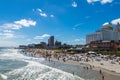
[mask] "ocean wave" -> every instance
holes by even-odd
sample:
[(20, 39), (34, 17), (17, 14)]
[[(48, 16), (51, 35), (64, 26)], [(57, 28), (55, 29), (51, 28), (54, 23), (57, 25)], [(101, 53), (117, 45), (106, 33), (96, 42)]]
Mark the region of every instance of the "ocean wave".
[(4, 80), (7, 79), (7, 76), (3, 74), (0, 74), (0, 77), (4, 79)]
[(8, 73), (5, 74), (8, 76), (8, 80), (24, 80), (22, 79), (29, 80), (85, 80), (75, 75), (74, 76), (70, 73), (64, 72), (64, 71), (53, 68), (39, 63), (38, 62), (30, 61), (25, 61), (30, 63), (26, 66), (19, 69), (14, 69), (16, 70), (11, 71)]
[(48, 66), (40, 63), (40, 61), (43, 61), (44, 59), (37, 58), (25, 56), (24, 55), (19, 53), (19, 51), (14, 49), (9, 49), (11, 50), (8, 50), (3, 54), (0, 55), (0, 58), (4, 60), (7, 59), (17, 60), (20, 61), (20, 60), (28, 63), (26, 64), (28, 65), (24, 66), (14, 69), (13, 70), (6, 73), (5, 73), (3, 77), (5, 78), (3, 79), (12, 80), (85, 80), (79, 77), (80, 76), (74, 75), (72, 74), (58, 69), (51, 67)]

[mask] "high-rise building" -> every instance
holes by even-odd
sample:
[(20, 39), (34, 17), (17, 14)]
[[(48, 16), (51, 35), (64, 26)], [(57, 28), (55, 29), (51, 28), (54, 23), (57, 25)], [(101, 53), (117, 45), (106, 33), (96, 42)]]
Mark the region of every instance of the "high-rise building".
[(54, 47), (54, 36), (50, 36), (50, 38), (48, 40), (48, 46), (50, 47)]

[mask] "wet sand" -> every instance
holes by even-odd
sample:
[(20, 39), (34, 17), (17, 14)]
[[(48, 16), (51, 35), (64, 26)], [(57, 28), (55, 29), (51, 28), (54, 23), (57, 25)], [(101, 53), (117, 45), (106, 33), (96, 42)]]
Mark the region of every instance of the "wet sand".
[[(56, 68), (61, 69), (68, 72), (73, 74), (76, 75), (80, 76), (81, 77), (85, 78), (85, 80), (89, 79), (94, 80), (120, 80), (120, 74), (113, 72), (110, 71), (103, 68), (94, 66), (94, 69), (93, 66), (91, 70), (89, 67), (90, 67), (90, 64), (86, 63), (84, 63), (80, 61), (66, 60), (64, 63), (63, 59), (60, 58), (59, 60), (53, 57), (51, 57), (50, 60), (48, 58), (44, 64), (46, 63), (50, 63), (46, 65), (48, 65)], [(62, 67), (68, 65), (69, 65), (67, 68), (63, 67), (65, 68), (60, 68), (60, 65), (56, 66), (53, 66), (57, 64), (57, 63), (61, 64)], [(83, 67), (88, 67), (88, 69), (84, 69)], [(101, 69), (102, 73), (101, 75), (99, 71), (100, 71)], [(75, 69), (77, 68), (72, 66), (77, 66), (78, 69)], [(90, 78), (92, 77), (95, 77), (95, 79)], [(102, 76), (104, 76), (104, 79), (102, 79)], [(69, 68), (70, 67), (72, 68)], [(81, 69), (83, 70), (80, 70)]]
[[(90, 65), (88, 64), (82, 63), (75, 61), (71, 61), (73, 60), (69, 61), (69, 60), (64, 62), (60, 59), (59, 61), (53, 58), (51, 60), (59, 62), (66, 64), (75, 65), (83, 67), (88, 67), (89, 69), (87, 70), (88, 69), (83, 69), (83, 73), (84, 72), (88, 71), (86, 72), (90, 73), (90, 71), (94, 73), (91, 74), (93, 74), (99, 79), (97, 80), (102, 80), (102, 76), (99, 71), (101, 70), (104, 76), (104, 80), (120, 80), (120, 74), (113, 72), (110, 71), (99, 67), (97, 67), (93, 66), (95, 67), (91, 69), (90, 70)], [(76, 72), (75, 70), (74, 72)], [(79, 74), (79, 76), (80, 76), (80, 75)]]

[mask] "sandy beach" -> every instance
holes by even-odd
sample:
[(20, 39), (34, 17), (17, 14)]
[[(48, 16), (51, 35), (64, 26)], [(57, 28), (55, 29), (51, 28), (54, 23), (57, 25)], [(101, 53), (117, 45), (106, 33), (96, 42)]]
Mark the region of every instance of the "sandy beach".
[[(106, 60), (97, 61), (94, 59), (87, 59), (90, 61), (85, 62), (87, 61), (81, 61), (71, 60), (67, 57), (69, 56), (65, 56), (62, 54), (62, 57), (60, 56), (61, 54), (60, 53), (55, 53), (52, 51), (48, 51), (48, 52), (52, 54), (50, 57), (46, 57), (43, 55), (46, 51), (47, 50), (43, 51), (45, 50), (30, 50), (28, 51), (27, 49), (27, 53), (29, 54), (33, 54), (33, 56), (42, 57), (44, 57), (46, 60), (51, 61), (51, 60), (54, 61), (61, 62), (67, 64), (77, 65), (90, 69), (97, 71), (99, 76), (98, 75), (99, 79), (103, 80), (102, 79), (103, 74), (104, 76), (104, 80), (119, 80), (120, 76), (120, 64), (119, 63), (111, 64), (111, 60), (105, 61)], [(100, 69), (102, 72), (102, 76), (100, 73), (99, 75)], [(57, 54), (59, 54), (59, 58), (58, 55), (57, 56), (56, 58), (56, 55)], [(54, 54), (55, 54), (54, 56), (53, 54)], [(64, 60), (65, 58), (65, 62)]]

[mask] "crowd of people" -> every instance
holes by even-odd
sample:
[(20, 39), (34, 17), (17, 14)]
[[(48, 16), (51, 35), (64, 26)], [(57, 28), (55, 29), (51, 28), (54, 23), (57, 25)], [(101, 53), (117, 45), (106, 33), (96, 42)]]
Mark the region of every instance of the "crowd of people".
[(64, 62), (72, 60), (73, 61), (78, 61), (76, 62), (83, 61), (89, 61), (88, 56), (85, 55), (87, 54), (73, 55), (66, 53), (68, 52), (62, 53), (57, 53), (53, 51), (55, 50), (51, 50), (39, 49), (27, 49), (22, 51), (26, 54), (30, 54), (32, 56), (36, 57), (40, 57), (44, 58), (48, 60), (50, 59), (59, 60), (57, 61), (62, 60)]
[[(74, 54), (70, 54), (66, 52), (61, 53), (57, 53), (53, 50), (39, 49), (27, 49), (23, 50), (24, 53), (29, 54), (36, 57), (43, 57), (43, 58), (51, 60), (50, 59), (62, 60), (63, 62), (70, 61), (75, 61), (79, 62), (82, 61), (87, 62), (92, 61), (90, 62), (99, 61), (97, 62), (104, 61), (108, 61), (112, 64), (120, 64), (120, 57), (114, 56), (104, 55), (93, 53), (86, 53)], [(99, 64), (103, 65), (105, 64), (101, 63)]]
[[(70, 62), (70, 61), (79, 63), (83, 62), (82, 63), (92, 62), (91, 63), (96, 63), (96, 62), (100, 64), (102, 66), (103, 64), (103, 66), (106, 64), (101, 62), (109, 62), (109, 64), (116, 65), (116, 64), (119, 65), (119, 69), (120, 67), (120, 57), (114, 56), (104, 55), (93, 53), (86, 53), (74, 54), (70, 54), (66, 52), (58, 53), (57, 53), (53, 50), (39, 49), (25, 49), (21, 51), (25, 54), (28, 54), (35, 57), (40, 57), (44, 58), (50, 62), (52, 60), (66, 62)], [(89, 67), (83, 66), (83, 68), (87, 70), (89, 69), (93, 69), (95, 66), (96, 65), (91, 65), (90, 63), (90, 66)], [(102, 80), (104, 80), (104, 76), (102, 71), (100, 68), (100, 72), (99, 70), (101, 77), (102, 75)], [(74, 76), (74, 71), (73, 74)]]

